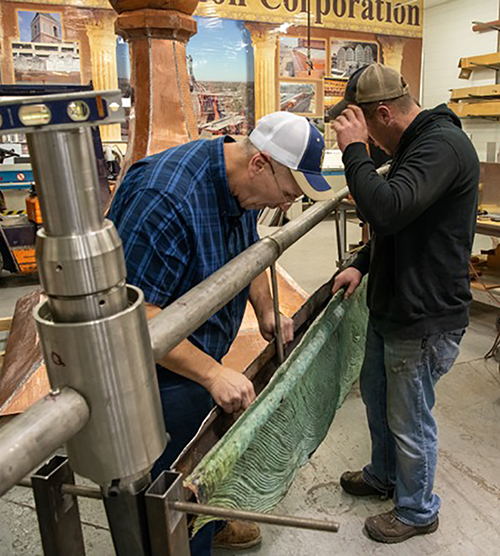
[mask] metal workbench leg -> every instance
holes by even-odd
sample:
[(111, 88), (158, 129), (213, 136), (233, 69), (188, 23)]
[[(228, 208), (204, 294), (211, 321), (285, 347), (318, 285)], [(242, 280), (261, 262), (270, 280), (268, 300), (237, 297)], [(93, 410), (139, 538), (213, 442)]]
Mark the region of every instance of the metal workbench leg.
[(40, 468), (31, 478), (33, 489), (39, 526), (44, 554), (48, 556), (85, 556), (85, 551), (78, 504), (77, 498), (68, 494), (63, 494), (60, 487), (64, 484), (74, 484), (74, 475), (69, 466), (67, 457), (56, 455), (47, 463)]
[(149, 526), (152, 556), (190, 556), (188, 528), (186, 514), (175, 510), (170, 507), (170, 503), (176, 501), (184, 501), (184, 494), (181, 474), (175, 472), (163, 471), (146, 492), (146, 503)]
[(116, 554), (120, 556), (150, 556), (150, 548), (146, 510), (144, 495), (150, 484), (149, 474), (127, 485), (118, 483), (108, 488), (101, 488), (105, 508)]

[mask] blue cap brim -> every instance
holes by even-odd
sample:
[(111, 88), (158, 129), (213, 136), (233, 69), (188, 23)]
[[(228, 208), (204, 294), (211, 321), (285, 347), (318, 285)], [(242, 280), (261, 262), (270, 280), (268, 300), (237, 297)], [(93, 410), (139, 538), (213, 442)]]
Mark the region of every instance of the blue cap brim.
[[(331, 199), (335, 196), (340, 187), (331, 187), (334, 185), (330, 179), (325, 178), (325, 176), (321, 174), (302, 172), (296, 170), (292, 170), (292, 173), (300, 188), (304, 194), (313, 200), (319, 201)], [(342, 186), (345, 186), (345, 179), (342, 173), (340, 177), (342, 182)], [(337, 176), (335, 181), (339, 181)]]

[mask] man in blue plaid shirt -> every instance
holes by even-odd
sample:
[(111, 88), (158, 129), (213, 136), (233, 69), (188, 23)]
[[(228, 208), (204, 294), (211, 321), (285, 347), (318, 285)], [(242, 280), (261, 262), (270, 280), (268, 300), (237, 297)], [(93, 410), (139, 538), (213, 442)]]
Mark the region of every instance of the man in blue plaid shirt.
[[(228, 136), (212, 140), (193, 141), (141, 160), (132, 166), (116, 193), (108, 217), (114, 221), (123, 242), (129, 282), (141, 288), (146, 296), (148, 318), (152, 317), (258, 240), (256, 226), (257, 210), (267, 207), (279, 207), (286, 212), (292, 202), (305, 193), (312, 198), (325, 199), (333, 193), (321, 175), (321, 160), (324, 144), (322, 136), (305, 118), (279, 111), (262, 119), (248, 139), (238, 143)], [(275, 332), (274, 310), (267, 277), (264, 273), (157, 363), (158, 377), (165, 421), (171, 440), (152, 471), (154, 475), (170, 467), (181, 451), (195, 434), (214, 402), (230, 413), (246, 409), (255, 398), (254, 386), (245, 376), (221, 364), (238, 332), (248, 298), (254, 307), (263, 337), (271, 341)], [(257, 525), (230, 522), (216, 537), (216, 544), (234, 549), (250, 547), (260, 542), (261, 536)], [(208, 525), (191, 543), (192, 554), (209, 554), (213, 531)], [(282, 317), (282, 329), (285, 343), (293, 338), (292, 320)]]

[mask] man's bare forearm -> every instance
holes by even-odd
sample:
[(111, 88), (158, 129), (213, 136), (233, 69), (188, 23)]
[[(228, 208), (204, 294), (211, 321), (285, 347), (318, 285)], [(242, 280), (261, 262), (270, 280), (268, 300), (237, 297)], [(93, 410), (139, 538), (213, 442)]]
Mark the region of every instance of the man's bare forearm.
[[(192, 344), (188, 339), (185, 339), (166, 355), (156, 362), (162, 366), (180, 375), (190, 379), (206, 387), (215, 377), (220, 371), (222, 367), (217, 361)], [(150, 304), (146, 304), (146, 315), (149, 320), (158, 314), (162, 310), (158, 307)]]
[(273, 300), (271, 294), (267, 273), (264, 271), (251, 282), (249, 295), (250, 301), (256, 313), (258, 318), (268, 312), (273, 312)]
[[(198, 383), (208, 390), (216, 403), (229, 413), (236, 412), (247, 408), (256, 397), (252, 383), (242, 374), (220, 364), (214, 359), (192, 344), (189, 340), (185, 339), (165, 356), (156, 362), (161, 366)], [(161, 312), (160, 308), (150, 304), (146, 304), (146, 315), (149, 320)]]

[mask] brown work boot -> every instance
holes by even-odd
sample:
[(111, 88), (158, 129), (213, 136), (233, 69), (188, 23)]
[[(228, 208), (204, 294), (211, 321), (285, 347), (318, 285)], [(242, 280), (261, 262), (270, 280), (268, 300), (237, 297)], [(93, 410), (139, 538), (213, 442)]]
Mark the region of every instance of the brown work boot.
[(423, 526), (413, 526), (405, 524), (397, 518), (393, 510), (379, 515), (370, 517), (365, 520), (365, 527), (368, 534), (375, 541), (386, 543), (399, 543), (418, 535), (433, 533), (438, 529), (439, 521), (437, 517), (431, 524)]
[(363, 475), (363, 471), (356, 471), (352, 472), (348, 471), (343, 473), (340, 479), (340, 484), (344, 491), (355, 496), (378, 496), (384, 499), (392, 498), (394, 491), (394, 486), (385, 491), (380, 490), (372, 486), (366, 482)]
[(214, 536), (212, 544), (212, 548), (222, 548), (234, 550), (239, 550), (248, 549), (257, 545), (261, 542), (262, 538), (261, 532), (259, 526), (255, 523), (246, 521), (234, 520), (228, 520), (223, 529)]

